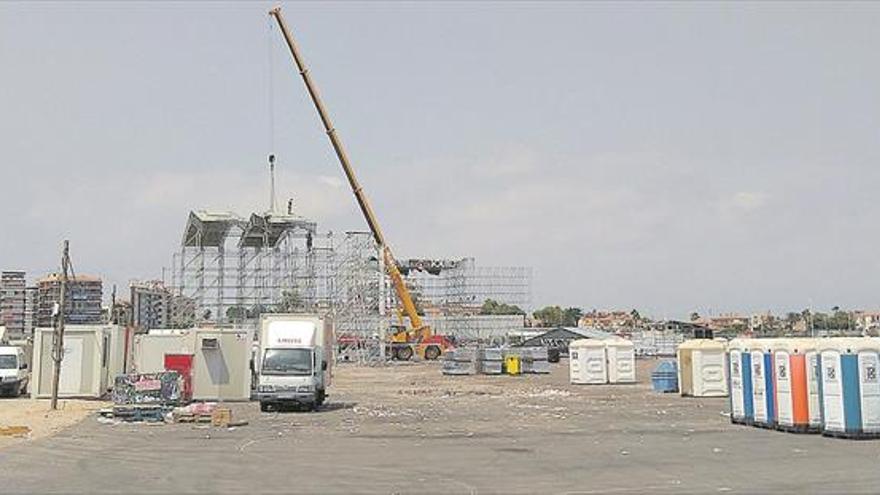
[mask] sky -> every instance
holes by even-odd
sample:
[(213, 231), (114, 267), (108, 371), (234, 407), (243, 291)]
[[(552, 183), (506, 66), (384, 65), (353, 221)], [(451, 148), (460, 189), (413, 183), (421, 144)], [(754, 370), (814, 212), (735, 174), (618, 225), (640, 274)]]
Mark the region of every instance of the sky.
[[(635, 308), (654, 317), (832, 308), (880, 308), (880, 166), (880, 68), (875, 51), (880, 44), (880, 3), (652, 2), (287, 2), (282, 7), (395, 253), (401, 258), (474, 256), (480, 265), (533, 266), (533, 307), (555, 304), (585, 308)], [(3, 2), (0, 10), (0, 267), (40, 275), (57, 269), (62, 239), (70, 239), (74, 268), (125, 288), (131, 279), (159, 278), (180, 242), (188, 211), (206, 208), (246, 212), (268, 208), (267, 154), (278, 155), (278, 196), (294, 198), (297, 212), (318, 221), (320, 230), (342, 231), (367, 229), (284, 44), (266, 13), (272, 4), (264, 2)]]

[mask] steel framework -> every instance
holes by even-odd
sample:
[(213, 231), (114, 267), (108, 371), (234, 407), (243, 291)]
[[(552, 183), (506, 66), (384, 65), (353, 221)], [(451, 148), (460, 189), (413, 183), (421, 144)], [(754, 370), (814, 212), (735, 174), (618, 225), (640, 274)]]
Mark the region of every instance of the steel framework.
[[(396, 317), (394, 308), (400, 307), (383, 265), (381, 252), (369, 232), (319, 233), (316, 223), (295, 215), (274, 213), (254, 214), (245, 219), (233, 213), (195, 211), (190, 213), (179, 251), (174, 254), (171, 287), (175, 293), (191, 299), (195, 305), (197, 320), (225, 324), (252, 320), (268, 309), (312, 311), (331, 316), (337, 329), (339, 355), (361, 363), (384, 362), (384, 331)], [(482, 305), (488, 299), (530, 310), (532, 274), (531, 268), (478, 266), (472, 257), (456, 260), (403, 260), (399, 266), (422, 312), (437, 326), (436, 331), (464, 338), (480, 338), (502, 334), (505, 326), (521, 325), (516, 318), (488, 318), (480, 315)]]

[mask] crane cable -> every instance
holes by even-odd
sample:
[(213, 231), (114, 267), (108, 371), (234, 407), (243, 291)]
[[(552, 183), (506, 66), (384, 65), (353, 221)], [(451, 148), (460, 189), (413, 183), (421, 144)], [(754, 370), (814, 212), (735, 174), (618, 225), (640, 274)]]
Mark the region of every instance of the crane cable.
[(273, 22), (271, 17), (267, 16), (267, 76), (267, 89), (268, 133), (268, 138), (267, 143), (269, 156), (274, 155), (275, 139), (275, 113), (274, 90), (274, 76), (275, 72), (274, 67), (273, 32)]

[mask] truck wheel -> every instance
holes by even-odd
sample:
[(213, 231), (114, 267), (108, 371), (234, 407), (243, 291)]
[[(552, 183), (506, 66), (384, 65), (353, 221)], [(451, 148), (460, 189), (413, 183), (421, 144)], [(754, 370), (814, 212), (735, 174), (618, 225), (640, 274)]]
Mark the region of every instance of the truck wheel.
[(317, 392), (316, 399), (316, 404), (319, 408), (323, 404), (326, 398), (326, 395), (324, 390), (320, 390)]
[(413, 354), (412, 347), (408, 346), (403, 346), (396, 349), (395, 355), (397, 359), (401, 361), (408, 361), (412, 358)]
[(425, 359), (430, 360), (436, 360), (441, 354), (441, 349), (437, 346), (433, 345), (427, 347), (424, 352)]
[(260, 404), (260, 408), (261, 412), (270, 412), (272, 409), (271, 404), (267, 402), (262, 402), (261, 400)]

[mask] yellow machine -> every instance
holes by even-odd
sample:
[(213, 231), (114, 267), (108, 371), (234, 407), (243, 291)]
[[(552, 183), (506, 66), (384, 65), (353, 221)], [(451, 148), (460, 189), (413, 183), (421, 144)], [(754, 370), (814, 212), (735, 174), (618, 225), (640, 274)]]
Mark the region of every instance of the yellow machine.
[(288, 46), (311, 99), (318, 113), (324, 128), (351, 187), (363, 215), (381, 251), (384, 264), (404, 312), (408, 318), (411, 326), (393, 326), (389, 341), (390, 353), (395, 359), (409, 360), (415, 352), (426, 359), (437, 359), (450, 344), (445, 337), (434, 335), (430, 327), (424, 324), (417, 310), (390, 248), (386, 242), (375, 215), (360, 184), (357, 179), (346, 152), (329, 116), (289, 29), (281, 13), (280, 7), (276, 7), (268, 12), (276, 20)]

